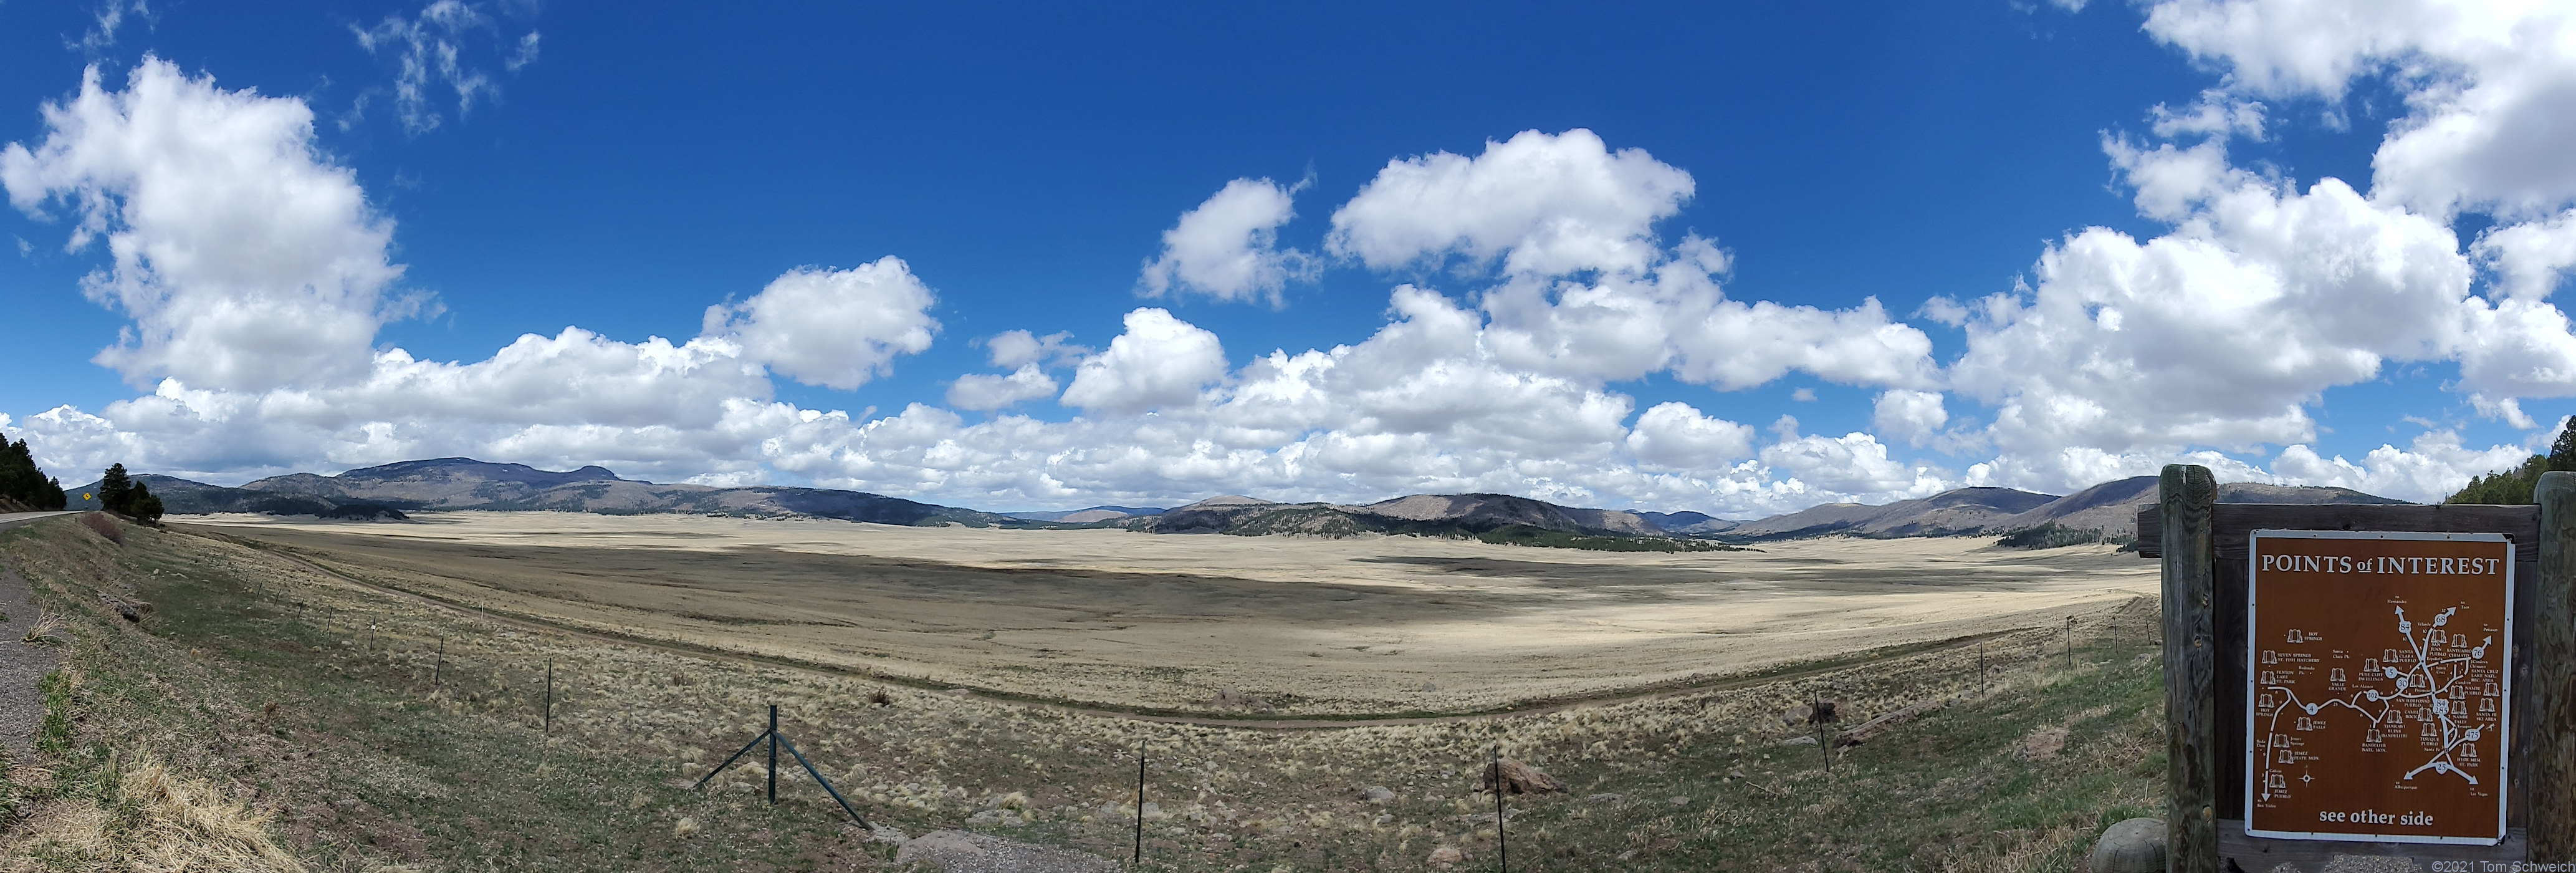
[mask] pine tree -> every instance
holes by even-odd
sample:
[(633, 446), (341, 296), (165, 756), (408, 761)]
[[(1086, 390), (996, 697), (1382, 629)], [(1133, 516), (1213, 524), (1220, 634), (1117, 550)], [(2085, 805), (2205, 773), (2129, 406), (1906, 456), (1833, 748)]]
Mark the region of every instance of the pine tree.
[(103, 509), (122, 514), (129, 514), (130, 502), (133, 498), (133, 488), (127, 471), (121, 463), (116, 463), (107, 468), (98, 487), (97, 497)]
[(2543, 473), (2554, 471), (2576, 471), (2576, 416), (2564, 421), (2546, 455), (2534, 454), (2518, 467), (2474, 477), (2465, 486), (2442, 501), (2449, 504), (2490, 504), (2523, 505), (2532, 503), (2534, 492)]
[(164, 509), (161, 499), (150, 493), (147, 486), (137, 483), (128, 499), (127, 515), (147, 523), (157, 523), (164, 513)]
[(0, 436), (0, 500), (5, 500), (39, 510), (60, 509), (64, 505), (57, 482), (46, 477), (34, 462), (28, 444), (23, 440), (11, 442)]

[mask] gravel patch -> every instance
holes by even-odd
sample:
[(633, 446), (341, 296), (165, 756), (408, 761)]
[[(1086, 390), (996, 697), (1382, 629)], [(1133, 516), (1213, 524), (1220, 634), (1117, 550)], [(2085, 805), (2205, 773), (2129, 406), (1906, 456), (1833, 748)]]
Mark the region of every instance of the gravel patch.
[(945, 873), (1113, 873), (1119, 868), (1116, 863), (1090, 854), (1010, 840), (965, 831), (943, 830), (929, 833), (905, 842), (895, 858), (897, 867), (923, 861)]
[(20, 641), (37, 618), (38, 610), (32, 602), (30, 586), (7, 561), (5, 555), (0, 555), (0, 613), (6, 613), (6, 622), (0, 622), (0, 744), (17, 764), (34, 764), (33, 737), (44, 711), (37, 685), (40, 678), (60, 666), (59, 654), (51, 648), (25, 644)]

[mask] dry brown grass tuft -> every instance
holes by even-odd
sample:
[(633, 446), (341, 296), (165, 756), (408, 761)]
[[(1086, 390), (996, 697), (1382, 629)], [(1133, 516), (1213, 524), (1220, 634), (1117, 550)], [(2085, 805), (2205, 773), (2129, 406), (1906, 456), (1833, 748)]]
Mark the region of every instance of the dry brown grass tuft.
[(4, 869), (13, 872), (65, 868), (96, 871), (257, 871), (261, 873), (302, 873), (308, 868), (274, 844), (265, 830), (268, 815), (219, 797), (210, 786), (175, 775), (156, 760), (145, 759), (120, 776), (110, 797), (95, 803), (66, 799), (37, 812), (27, 830), (0, 851), (12, 859)]
[(2020, 757), (2032, 761), (2053, 761), (2067, 745), (2069, 734), (2068, 728), (2061, 726), (2045, 726), (2034, 730), (2023, 738), (2016, 750)]
[(120, 545), (124, 545), (126, 540), (122, 527), (112, 518), (102, 512), (89, 512), (80, 517), (83, 524), (100, 535)]
[(1942, 873), (2049, 873), (2077, 869), (2069, 863), (2077, 856), (2089, 831), (2069, 826), (2063, 826), (2039, 831), (2012, 834), (2014, 842), (1986, 851), (1974, 852), (1945, 860), (1941, 866)]
[(60, 645), (61, 639), (52, 636), (53, 633), (67, 628), (67, 621), (59, 614), (41, 611), (30, 627), (21, 638), (22, 643), (34, 645)]

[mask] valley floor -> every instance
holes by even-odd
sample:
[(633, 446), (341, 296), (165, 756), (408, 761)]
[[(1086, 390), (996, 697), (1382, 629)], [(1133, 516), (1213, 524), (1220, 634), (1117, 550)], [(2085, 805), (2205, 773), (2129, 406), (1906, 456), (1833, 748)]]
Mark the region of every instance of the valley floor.
[(2154, 592), (2157, 564), (2099, 546), (2034, 551), (1994, 548), (1989, 539), (1813, 539), (1736, 552), (1609, 553), (1398, 536), (1332, 538), (1141, 534), (1115, 530), (1036, 531), (565, 513), (443, 513), (396, 525), (229, 516), (183, 523), (293, 555), (346, 578), (498, 614), (717, 651), (764, 656), (1012, 698), (1136, 712), (1253, 718), (1337, 719), (1484, 712), (1697, 684), (1892, 647), (1924, 646), (2052, 625)]
[[(646, 566), (714, 573), (715, 562), (862, 557), (785, 549), (598, 548), (602, 563), (542, 562), (549, 545), (445, 541), (455, 559), (540, 565), (523, 580), (445, 603), (471, 575), (442, 559), (438, 573), (403, 576), (404, 565), (333, 532), (243, 538), (241, 530), (127, 528), (120, 546), (65, 518), (0, 534), (0, 554), (31, 583), (41, 607), (64, 614), (63, 670), (49, 678), (37, 758), (7, 773), (0, 870), (148, 869), (152, 853), (210, 844), (278, 870), (830, 870), (887, 868), (895, 848), (852, 826), (800, 770), (780, 773), (780, 804), (767, 804), (759, 770), (734, 770), (699, 792), (686, 787), (760, 729), (766, 705), (780, 705), (783, 730), (870, 819), (913, 833), (957, 826), (1124, 859), (1133, 837), (1137, 749), (1146, 753), (1145, 867), (1193, 870), (1413, 870), (1453, 856), (1482, 869), (1496, 854), (1492, 795), (1477, 793), (1478, 773), (1496, 750), (1568, 782), (1570, 792), (1506, 798), (1512, 864), (1546, 870), (2067, 870), (2104, 825), (2148, 810), (2164, 770), (2151, 597), (2051, 594), (2044, 579), (2021, 579), (1997, 593), (2063, 597), (2043, 619), (1985, 628), (1984, 676), (1976, 646), (1884, 649), (1776, 678), (1511, 717), (1311, 730), (1173, 724), (998, 700), (745, 649), (703, 654), (551, 627), (511, 608), (583, 602), (562, 578), (588, 573), (616, 592)], [(1504, 599), (1700, 569), (1681, 564), (1497, 582), (1455, 562), (1527, 560), (1562, 567), (1593, 558), (1397, 542), (1377, 549), (1445, 561), (1435, 573), (1402, 562), (1336, 582), (1417, 610), (1482, 590)], [(1844, 725), (1930, 700), (1947, 705), (1830, 758), (1786, 715), (1818, 697), (1838, 700)], [(750, 586), (729, 599), (748, 611), (788, 609), (776, 590)], [(979, 544), (950, 566), (1000, 566), (1018, 556)], [(2027, 556), (2036, 566), (2112, 559), (2069, 549)], [(1600, 609), (1659, 618), (1614, 592)], [(1904, 574), (1850, 583), (1905, 594)], [(863, 556), (890, 566), (924, 559), (881, 548)], [(1454, 698), (1454, 707), (1530, 698), (1519, 693)], [(1241, 576), (1305, 571), (1286, 557)], [(1780, 577), (1800, 555), (1766, 551)], [(568, 611), (545, 619), (579, 626), (599, 619)], [(1293, 651), (1266, 671), (1319, 660)], [(440, 598), (387, 594), (380, 581)], [(2077, 615), (2070, 658), (2062, 615)], [(116, 605), (149, 604), (133, 622)]]

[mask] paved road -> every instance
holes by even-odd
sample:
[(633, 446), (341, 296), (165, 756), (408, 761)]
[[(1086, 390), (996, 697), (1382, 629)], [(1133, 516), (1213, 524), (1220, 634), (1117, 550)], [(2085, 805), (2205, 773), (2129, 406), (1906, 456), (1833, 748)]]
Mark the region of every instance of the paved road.
[(0, 513), (0, 530), (6, 530), (31, 521), (57, 516), (76, 514), (76, 511), (55, 511), (51, 512)]

